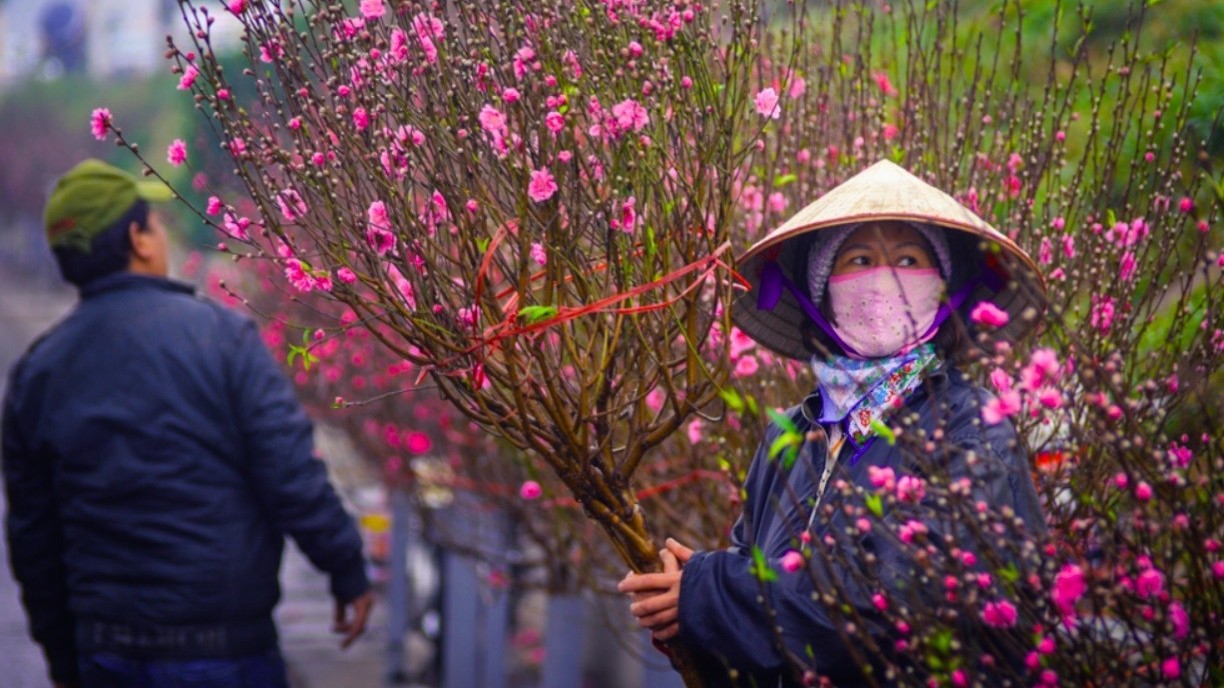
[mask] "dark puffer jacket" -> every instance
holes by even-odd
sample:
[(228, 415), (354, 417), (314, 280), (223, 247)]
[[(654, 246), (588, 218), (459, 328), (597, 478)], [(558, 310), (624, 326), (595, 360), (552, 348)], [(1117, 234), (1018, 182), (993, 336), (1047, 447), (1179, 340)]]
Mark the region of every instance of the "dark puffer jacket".
[[(792, 684), (791, 666), (775, 642), (775, 629), (779, 627), (786, 650), (842, 687), (862, 684), (861, 670), (822, 604), (813, 598), (813, 578), (853, 584), (850, 576), (817, 568), (815, 577), (803, 569), (793, 573), (784, 572), (778, 562), (805, 528), (810, 510), (801, 500), (815, 495), (825, 461), (825, 443), (820, 439), (805, 443), (791, 471), (768, 457), (768, 448), (782, 431), (775, 423), (768, 431), (746, 476), (744, 511), (732, 530), (732, 548), (722, 551), (697, 553), (684, 567), (679, 603), (680, 641), (700, 658), (708, 686), (732, 685), (769, 687)], [(973, 497), (997, 508), (1010, 506), (1032, 535), (1044, 533), (1045, 523), (1027, 462), (1017, 447), (1014, 428), (1008, 421), (991, 426), (980, 423), (980, 407), (988, 400), (987, 392), (967, 381), (959, 371), (945, 366), (937, 370), (909, 397), (899, 415), (917, 416), (916, 427), (929, 432), (941, 426), (952, 450), (939, 460), (909, 456), (898, 446), (877, 438), (855, 459), (847, 441), (829, 483), (841, 480), (872, 490), (868, 467), (891, 467), (897, 476), (942, 474), (950, 480), (970, 478)], [(891, 538), (873, 531), (857, 536), (856, 548), (877, 556), (876, 573), (894, 585), (907, 585), (908, 559)], [(787, 412), (800, 433), (808, 433), (820, 412), (818, 394)], [(813, 542), (819, 544), (826, 534), (844, 533), (849, 523), (845, 513), (839, 508), (832, 519), (815, 519)], [(759, 546), (779, 578), (764, 588), (752, 568), (752, 545)], [(850, 587), (854, 605), (870, 620), (874, 611), (866, 589)], [(840, 497), (830, 484), (819, 504), (837, 503)], [(929, 522), (933, 542), (940, 538), (939, 525)], [(766, 615), (764, 594), (775, 615), (772, 620)], [(879, 635), (888, 633), (877, 627), (868, 631)], [(739, 680), (729, 678), (732, 669)]]
[(192, 288), (167, 280), (124, 273), (101, 278), (84, 287), (80, 306), (30, 350), (12, 371), (3, 414), (3, 468), (8, 500), (7, 530), (12, 568), (21, 586), (33, 636), (44, 648), (56, 680), (73, 678), (77, 652), (112, 651), (131, 656), (177, 658), (234, 656), (273, 649), (278, 641), (271, 614), (279, 596), (278, 574), (285, 535), (291, 535), (315, 566), (331, 575), (331, 591), (341, 601), (350, 601), (368, 589), (359, 534), (329, 483), (324, 465), (313, 456), (311, 424), (251, 320), (194, 295)]

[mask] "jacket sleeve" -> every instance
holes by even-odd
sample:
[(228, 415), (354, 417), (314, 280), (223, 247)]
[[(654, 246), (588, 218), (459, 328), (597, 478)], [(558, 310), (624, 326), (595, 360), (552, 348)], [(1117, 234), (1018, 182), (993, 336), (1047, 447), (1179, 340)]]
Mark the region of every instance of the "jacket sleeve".
[(32, 637), (44, 649), (53, 682), (75, 682), (78, 677), (74, 620), (69, 610), (64, 552), (64, 538), (55, 498), (49, 457), (42, 456), (31, 450), (23, 436), (17, 408), (19, 396), (19, 371), (15, 367), (4, 405), (2, 425), (3, 470), (8, 506), (6, 525), (10, 562), (15, 579), (19, 582)]
[(255, 490), (277, 527), (292, 538), (313, 564), (331, 577), (331, 594), (340, 602), (348, 602), (364, 593), (368, 588), (360, 536), (329, 481), (324, 464), (313, 453), (312, 426), (291, 385), (266, 348), (253, 322), (242, 318), (234, 344), (230, 375), (231, 397)]

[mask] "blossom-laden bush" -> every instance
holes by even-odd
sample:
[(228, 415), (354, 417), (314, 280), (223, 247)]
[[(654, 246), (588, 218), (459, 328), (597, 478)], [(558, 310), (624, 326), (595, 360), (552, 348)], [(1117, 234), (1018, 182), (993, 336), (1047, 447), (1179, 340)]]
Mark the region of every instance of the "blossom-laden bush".
[[(262, 322), (265, 343), (285, 364), (309, 410), (352, 439), (361, 456), (374, 461), (389, 487), (406, 490), (418, 508), (429, 541), (488, 562), (492, 584), (504, 583), (509, 563), (523, 574), (514, 583), (565, 593), (581, 589), (608, 591), (624, 565), (611, 547), (603, 545), (579, 506), (543, 463), (484, 432), (426, 385), (414, 385), (421, 369), (393, 355), (359, 322), (351, 309), (313, 294), (301, 294), (285, 283), (279, 269), (268, 260), (236, 265), (228, 261), (192, 259), (191, 272), (203, 266), (207, 294), (226, 305), (256, 313)], [(653, 458), (635, 477), (635, 495), (651, 514), (652, 532), (696, 542), (707, 539), (713, 504), (724, 504), (736, 486), (728, 472), (708, 469), (709, 462), (682, 450), (665, 459)], [(478, 522), (491, 520), (514, 531), (512, 553), (473, 536), (471, 523), (459, 523), (458, 513)], [(651, 393), (646, 403), (657, 409), (663, 394)]]
[[(1081, 49), (1062, 63), (1050, 54), (1048, 78), (1031, 89), (1020, 77), (1043, 59), (1022, 42), (1020, 5), (1003, 4), (987, 38), (958, 35), (955, 8), (873, 8), (846, 1), (798, 35), (782, 35), (762, 52), (788, 54), (791, 40), (804, 46), (795, 61), (764, 65), (763, 71), (785, 97), (777, 122), (766, 131), (767, 155), (739, 181), (744, 232), (751, 238), (873, 161), (889, 156), (954, 196), (1021, 244), (1040, 263), (1048, 285), (1045, 325), (1039, 336), (1018, 344), (991, 336), (1008, 315), (987, 302), (964, 314), (980, 348), (967, 367), (993, 394), (980, 414), (982, 424), (1013, 423), (1034, 466), (1049, 525), (1048, 537), (987, 502), (973, 479), (988, 464), (950, 443), (940, 427), (926, 435), (902, 412), (880, 434), (902, 447), (923, 474), (877, 474), (867, 490), (836, 482), (845, 507), (819, 506), (814, 530), (795, 533), (794, 552), (777, 562), (759, 561), (756, 569), (764, 587), (781, 575), (807, 575), (862, 664), (874, 663), (871, 681), (942, 685), (1109, 685), (1218, 683), (1224, 633), (1224, 519), (1224, 442), (1220, 435), (1222, 326), (1219, 230), (1224, 178), (1186, 123), (1197, 95), (1198, 72), (1171, 73), (1172, 58), (1140, 48), (1146, 6), (1133, 7), (1129, 32), (1094, 66)], [(860, 546), (869, 534), (890, 540), (908, 554), (904, 564), (884, 566)], [(1056, 28), (1077, 37), (1091, 33), (1091, 9), (1081, 8)], [(797, 679), (816, 683), (821, 671), (808, 656), (791, 657)], [(939, 467), (966, 464), (955, 480)]]
[[(334, 299), (394, 358), (424, 371), (453, 406), (552, 470), (553, 483), (527, 485), (520, 498), (567, 489), (635, 570), (652, 568), (653, 545), (630, 484), (649, 448), (675, 465), (742, 471), (760, 433), (759, 410), (795, 402), (808, 382), (800, 366), (778, 362), (729, 326), (725, 306), (735, 284), (725, 240), (742, 247), (807, 202), (880, 157), (891, 158), (950, 193), (1027, 248), (1042, 267), (1048, 287), (1044, 330), (1026, 343), (995, 340), (1006, 314), (984, 303), (964, 321), (980, 346), (967, 369), (993, 391), (980, 422), (1016, 424), (1020, 445), (1033, 457), (1050, 529), (1045, 536), (979, 498), (972, 480), (952, 480), (935, 468), (959, 458), (973, 471), (977, 459), (941, 436), (918, 433), (900, 413), (880, 433), (930, 469), (923, 476), (877, 473), (870, 491), (838, 482), (847, 529), (819, 530), (839, 514), (819, 508), (816, 537), (796, 531), (793, 553), (753, 565), (765, 588), (784, 575), (808, 575), (873, 682), (982, 685), (1186, 683), (1221, 680), (1224, 464), (1219, 428), (1221, 347), (1219, 224), (1224, 185), (1201, 139), (1187, 139), (1187, 113), (1196, 99), (1197, 73), (1168, 71), (1169, 57), (1141, 47), (1146, 4), (1135, 5), (1128, 34), (1096, 64), (1078, 47), (1063, 61), (1023, 43), (1021, 7), (1010, 2), (967, 40), (953, 6), (842, 2), (759, 36), (752, 14), (733, 4), (724, 20), (701, 4), (609, 2), (574, 7), (437, 6), (364, 0), (353, 14), (339, 5), (274, 6), (237, 1), (219, 21), (243, 21), (252, 68), (243, 76), (217, 71), (206, 31), (213, 18), (184, 1), (184, 17), (198, 33), (194, 50), (171, 48), (181, 80), (224, 139), (257, 210), (243, 215), (234, 201), (210, 202), (205, 218), (228, 235), (226, 251), (275, 265), (293, 291)], [(881, 571), (857, 545), (866, 533), (894, 540), (907, 555), (905, 568)], [(711, 543), (726, 533), (726, 501), (680, 515)], [(1080, 8), (1056, 23), (1056, 31), (1090, 34), (1090, 9)], [(231, 79), (255, 80), (260, 102), (239, 105), (230, 96)], [(794, 655), (795, 678), (815, 684), (822, 668)], [(1044, 83), (1025, 83), (1034, 61), (1048, 66)], [(774, 459), (785, 462), (803, 438), (788, 438)]]
[[(535, 453), (602, 529), (623, 560), (636, 571), (658, 568), (655, 550), (629, 481), (649, 450), (667, 439), (693, 412), (715, 398), (724, 372), (701, 355), (715, 311), (731, 292), (731, 280), (715, 279), (732, 257), (726, 235), (733, 209), (732, 174), (748, 153), (749, 73), (755, 63), (756, 27), (744, 6), (732, 4), (721, 21), (698, 2), (533, 3), (528, 9), (513, 3), (360, 2), (353, 13), (341, 3), (265, 3), (237, 0), (218, 18), (189, 0), (179, 4), (195, 45), (169, 48), (184, 91), (190, 91), (223, 139), (258, 214), (250, 219), (222, 199), (208, 204), (231, 249), (251, 258), (274, 259), (298, 292), (325, 292), (354, 311), (363, 327), (398, 357), (426, 370), (433, 385), (461, 411), (517, 448)], [(210, 27), (217, 21), (241, 21), (251, 66), (246, 75), (225, 73), (211, 49)], [(235, 102), (231, 80), (254, 76), (259, 101), (249, 107)], [(666, 403), (652, 411), (644, 399), (653, 388), (665, 390)], [(170, 164), (181, 163), (184, 151), (171, 149)]]

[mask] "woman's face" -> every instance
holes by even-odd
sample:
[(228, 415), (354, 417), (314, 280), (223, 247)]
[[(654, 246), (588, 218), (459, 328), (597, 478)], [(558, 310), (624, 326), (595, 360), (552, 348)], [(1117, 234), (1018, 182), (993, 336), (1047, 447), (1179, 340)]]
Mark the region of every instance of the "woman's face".
[(890, 266), (899, 269), (929, 269), (935, 266), (922, 234), (908, 224), (891, 221), (865, 223), (850, 234), (841, 246), (835, 259), (831, 275), (836, 276), (874, 268)]

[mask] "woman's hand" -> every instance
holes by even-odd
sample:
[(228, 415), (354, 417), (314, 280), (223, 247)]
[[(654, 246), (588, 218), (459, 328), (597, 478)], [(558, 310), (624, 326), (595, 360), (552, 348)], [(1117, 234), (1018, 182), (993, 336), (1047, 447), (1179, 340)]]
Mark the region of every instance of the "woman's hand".
[(652, 638), (659, 642), (669, 641), (678, 634), (678, 603), (682, 574), (681, 565), (690, 559), (692, 550), (669, 538), (666, 549), (660, 551), (660, 558), (663, 564), (663, 572), (647, 574), (629, 573), (617, 587), (620, 591), (629, 595), (632, 601), (630, 612), (637, 618), (639, 625), (652, 631)]

